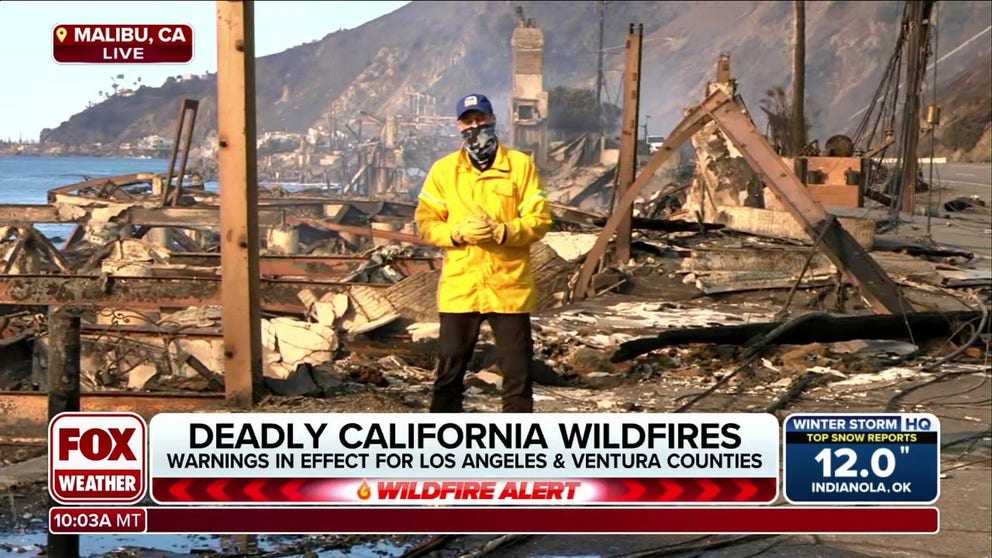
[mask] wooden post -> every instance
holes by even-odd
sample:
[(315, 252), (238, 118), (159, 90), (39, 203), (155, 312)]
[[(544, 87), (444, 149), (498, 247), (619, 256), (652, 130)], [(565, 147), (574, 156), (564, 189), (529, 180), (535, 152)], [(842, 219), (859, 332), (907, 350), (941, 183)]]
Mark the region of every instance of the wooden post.
[[(805, 31), (805, 0), (794, 0), (794, 37), (795, 43), (794, 48), (793, 71), (792, 104), (792, 131), (791, 136), (792, 142), (791, 151), (793, 156), (798, 157), (806, 143), (806, 132), (804, 112), (805, 90), (805, 48), (806, 44)], [(806, 176), (800, 175), (804, 182)]]
[[(54, 307), (50, 310), (48, 322), (48, 372), (47, 376), (48, 410), (49, 421), (58, 414), (64, 412), (78, 412), (80, 408), (80, 367), (81, 345), (81, 320), (79, 314), (74, 310), (62, 307)], [(51, 558), (79, 558), (79, 535), (49, 534), (47, 536), (47, 556)], [(50, 506), (60, 505), (50, 499)]]
[[(622, 110), (622, 120), (621, 141), (618, 165), (618, 180), (616, 194), (616, 200), (622, 199), (633, 182), (636, 170), (638, 145), (637, 139), (641, 46), (643, 25), (630, 24), (629, 35), (626, 44), (626, 52), (624, 82), (624, 100)], [(622, 209), (622, 219), (616, 233), (616, 259), (624, 265), (629, 261), (631, 254), (632, 218), (632, 208)]]
[[(170, 251), (169, 238), (169, 228), (163, 227), (151, 227), (145, 235), (145, 239), (149, 242), (166, 249)], [(164, 198), (168, 190), (167, 183), (161, 178), (155, 176), (152, 181), (152, 195), (157, 197)], [(166, 180), (171, 180), (172, 173), (171, 170), (167, 174)], [(131, 229), (131, 225), (123, 225), (121, 230)]]
[(927, 57), (929, 20), (934, 2), (908, 2), (908, 35), (905, 52), (906, 64), (906, 80), (901, 132), (901, 161), (903, 165), (898, 200), (899, 207), (892, 210), (896, 216), (900, 207), (903, 212), (912, 215), (915, 209), (915, 196), (917, 181), (920, 106), (920, 93), (923, 82)]
[(601, 143), (604, 135), (604, 125), (602, 107), (602, 94), (605, 84), (603, 68), (604, 60), (604, 28), (606, 7), (607, 3), (603, 0), (597, 2), (599, 22), (599, 40), (597, 66), (596, 108), (597, 122), (597, 130), (600, 136)]
[(256, 162), (256, 125), (253, 23), (253, 2), (220, 0), (217, 4), (218, 50), (218, 120), (219, 162), (223, 328), (225, 364), (224, 376), (228, 403), (248, 409), (263, 393), (260, 294), (257, 173)]

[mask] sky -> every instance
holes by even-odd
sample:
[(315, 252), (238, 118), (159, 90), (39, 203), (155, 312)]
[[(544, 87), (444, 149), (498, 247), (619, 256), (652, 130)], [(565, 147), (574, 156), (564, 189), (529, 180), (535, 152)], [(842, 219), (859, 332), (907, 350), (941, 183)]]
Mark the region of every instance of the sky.
[[(0, 0), (0, 73), (3, 77), (0, 89), (0, 140), (36, 141), (42, 128), (53, 128), (100, 99), (99, 92), (111, 90), (116, 75), (124, 74), (125, 78), (117, 81), (124, 87), (132, 87), (139, 76), (143, 85), (160, 86), (167, 77), (186, 73), (199, 74), (216, 71), (216, 1), (152, 1), (130, 2), (108, 1), (40, 1)], [(190, 64), (58, 64), (52, 56), (52, 30), (55, 25), (78, 23), (117, 24), (189, 24), (194, 30), (194, 56)], [(402, 1), (289, 1), (255, 0), (255, 56), (264, 56), (321, 38), (334, 31), (353, 28), (397, 9), (408, 2)]]

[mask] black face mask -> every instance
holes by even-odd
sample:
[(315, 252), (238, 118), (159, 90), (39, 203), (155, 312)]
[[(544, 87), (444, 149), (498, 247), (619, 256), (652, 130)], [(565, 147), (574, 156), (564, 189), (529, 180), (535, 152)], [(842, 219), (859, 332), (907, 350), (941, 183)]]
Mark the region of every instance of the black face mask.
[(467, 151), (474, 166), (480, 170), (485, 170), (491, 166), (495, 158), (498, 145), (498, 138), (495, 132), (496, 124), (492, 123), (466, 129), (461, 132), (465, 145)]

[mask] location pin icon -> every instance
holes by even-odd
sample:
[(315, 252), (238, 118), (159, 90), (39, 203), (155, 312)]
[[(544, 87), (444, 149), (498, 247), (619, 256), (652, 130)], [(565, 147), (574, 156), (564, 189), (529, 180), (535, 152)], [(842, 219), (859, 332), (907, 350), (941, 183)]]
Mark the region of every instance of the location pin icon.
[(58, 27), (55, 32), (56, 36), (60, 43), (63, 42), (67, 35), (67, 30), (63, 27)]

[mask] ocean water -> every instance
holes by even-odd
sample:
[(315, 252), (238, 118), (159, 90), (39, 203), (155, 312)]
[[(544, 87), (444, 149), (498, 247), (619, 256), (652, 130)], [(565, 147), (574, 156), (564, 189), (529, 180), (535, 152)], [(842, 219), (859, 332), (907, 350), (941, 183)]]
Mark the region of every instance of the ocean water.
[[(47, 204), (47, 192), (51, 189), (72, 184), (91, 178), (133, 173), (163, 173), (167, 171), (168, 159), (142, 159), (87, 157), (13, 156), (0, 156), (0, 204)], [(71, 232), (74, 225), (37, 225), (38, 230), (50, 238), (67, 237)]]

